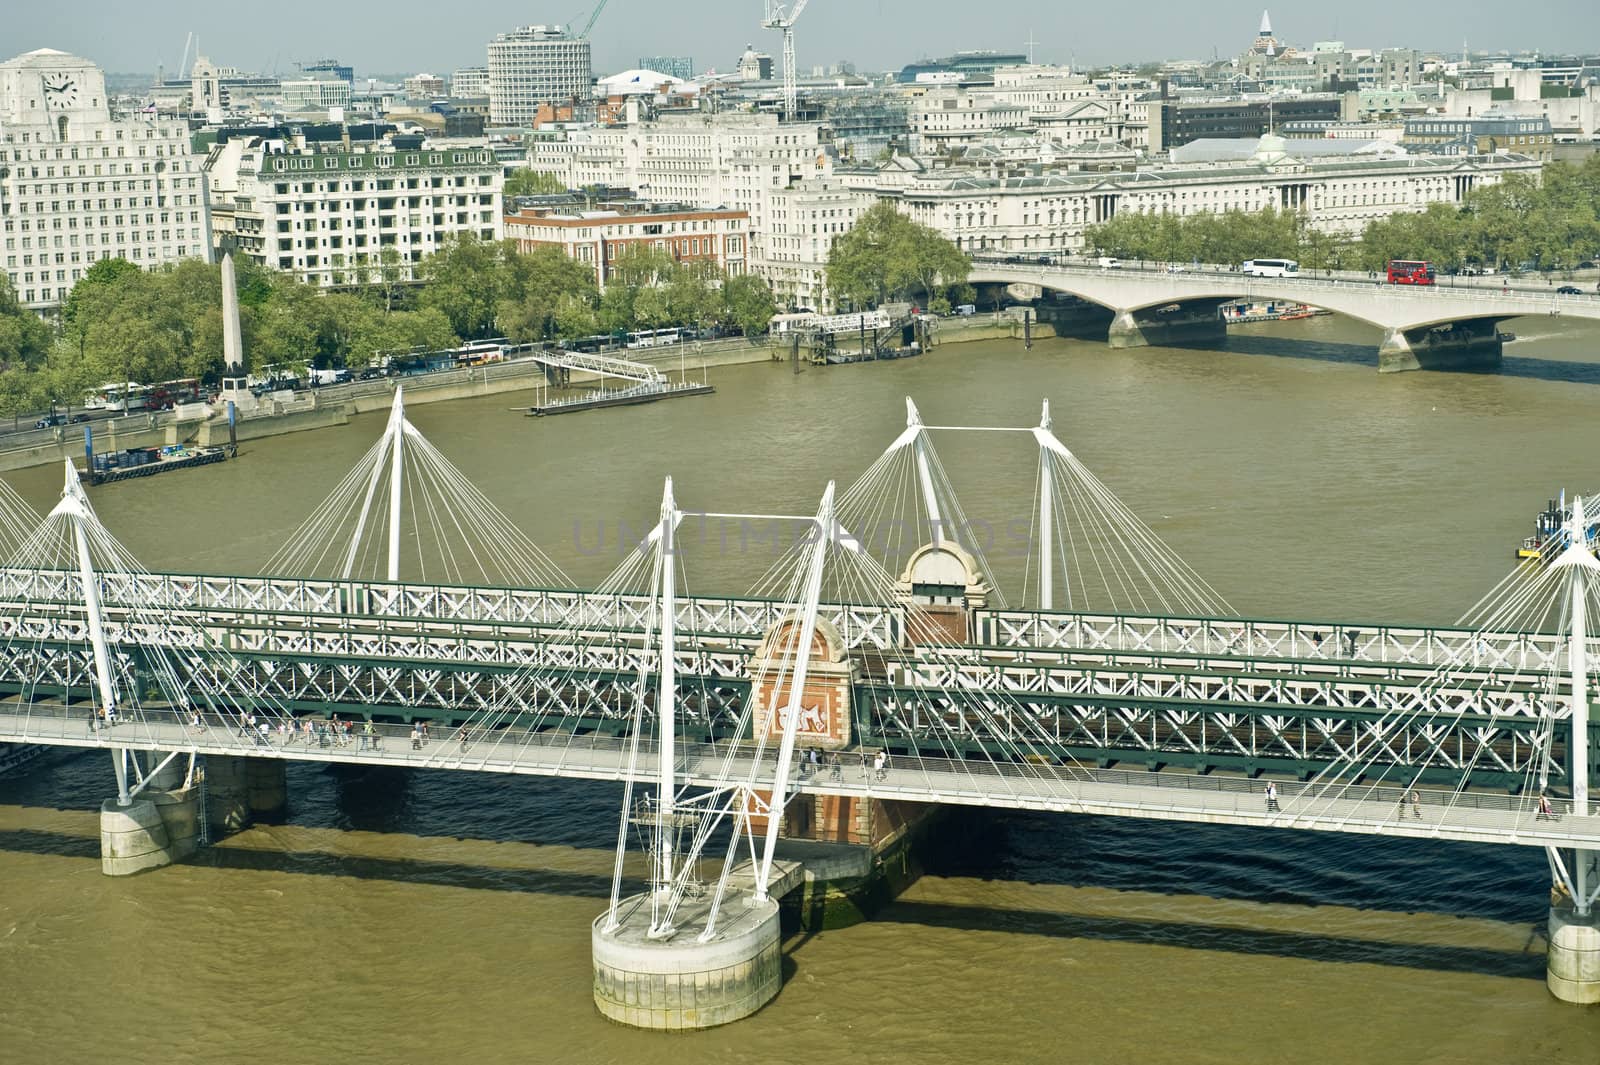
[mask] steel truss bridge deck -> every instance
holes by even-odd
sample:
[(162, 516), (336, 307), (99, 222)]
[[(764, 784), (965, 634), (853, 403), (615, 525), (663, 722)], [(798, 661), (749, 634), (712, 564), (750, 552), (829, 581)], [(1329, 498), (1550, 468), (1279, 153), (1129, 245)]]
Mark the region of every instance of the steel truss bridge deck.
[[(905, 650), (899, 645), (904, 618), (892, 608), (833, 605), (824, 610), (868, 664), (856, 687), (856, 736), (903, 750), (951, 749), (993, 753), (1021, 744), (1057, 757), (1194, 768), (1287, 769), (1304, 777), (1334, 762), (1416, 767), (1490, 786), (1520, 787), (1547, 743), (1560, 755), (1567, 704), (1547, 691), (1561, 652), (1555, 636), (1518, 633), (1480, 635), (1460, 630), (1298, 622), (995, 611), (978, 614), (981, 646)], [(140, 660), (151, 646), (166, 647), (196, 688), (236, 702), (265, 701), (299, 712), (457, 721), (484, 714), (615, 732), (625, 726), (637, 676), (653, 662), (645, 640), (653, 599), (568, 592), (176, 575), (109, 575), (102, 581), (109, 637), (130, 690), (148, 690)], [(65, 571), (0, 572), (0, 691), (70, 700), (89, 691), (92, 667), (77, 576)], [(678, 611), (683, 641), (677, 660), (682, 702), (700, 735), (727, 737), (749, 681), (749, 655), (763, 632), (786, 612), (780, 604), (760, 600), (694, 599)], [(215, 653), (196, 651), (196, 630), (207, 632)]]
[[(1527, 799), (1427, 791), (1417, 813), (1403, 800), (1406, 788), (1375, 786), (1324, 790), (1315, 785), (1280, 784), (1279, 810), (1268, 810), (1260, 785), (1245, 780), (937, 759), (898, 759), (880, 778), (850, 765), (835, 779), (826, 772), (798, 781), (801, 794), (866, 796), (906, 801), (1514, 845), (1600, 848), (1600, 817), (1540, 816)], [(381, 742), (376, 750), (363, 750), (353, 741), (341, 747), (279, 736), (253, 743), (222, 722), (208, 721), (197, 730), (169, 715), (152, 714), (142, 721), (94, 731), (66, 708), (34, 706), (25, 713), (0, 710), (0, 739), (86, 748), (122, 748), (157, 751), (620, 781), (656, 773), (656, 754), (646, 742), (632, 759), (628, 741), (516, 730), (469, 734), (464, 743), (450, 736), (416, 750), (398, 727), (379, 727)], [(752, 767), (753, 751), (742, 747), (699, 745), (681, 749), (681, 775), (693, 784), (716, 786), (725, 779), (772, 779), (774, 755), (769, 751), (762, 767)]]

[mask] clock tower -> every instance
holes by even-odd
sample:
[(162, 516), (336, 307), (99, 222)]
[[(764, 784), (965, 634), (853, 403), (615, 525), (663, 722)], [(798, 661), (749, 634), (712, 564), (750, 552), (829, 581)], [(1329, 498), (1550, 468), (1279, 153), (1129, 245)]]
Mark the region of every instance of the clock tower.
[(85, 125), (110, 121), (110, 115), (103, 72), (89, 60), (51, 49), (38, 49), (0, 65), (0, 128), (47, 127), (44, 135), (63, 141), (70, 140), (75, 129)]
[(146, 269), (186, 258), (206, 258), (210, 243), (202, 155), (191, 141), (186, 122), (147, 108), (113, 116), (103, 71), (90, 60), (52, 49), (39, 49), (0, 62), (0, 217), (0, 253), (5, 275), (24, 306), (41, 311), (60, 305), (94, 262), (118, 257)]

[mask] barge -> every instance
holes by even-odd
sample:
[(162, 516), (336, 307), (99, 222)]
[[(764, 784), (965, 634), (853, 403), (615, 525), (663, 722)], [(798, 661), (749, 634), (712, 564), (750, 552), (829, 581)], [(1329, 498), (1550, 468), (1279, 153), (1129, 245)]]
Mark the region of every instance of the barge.
[(79, 472), (91, 485), (96, 485), (206, 465), (224, 461), (229, 457), (228, 449), (221, 447), (193, 447), (185, 445), (168, 445), (162, 447), (134, 448), (92, 455), (90, 468)]

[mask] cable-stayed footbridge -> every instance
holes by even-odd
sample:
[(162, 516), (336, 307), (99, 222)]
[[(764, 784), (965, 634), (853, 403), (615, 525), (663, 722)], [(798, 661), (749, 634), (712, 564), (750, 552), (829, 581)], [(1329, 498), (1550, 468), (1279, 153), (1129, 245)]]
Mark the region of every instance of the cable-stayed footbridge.
[[(1036, 426), (927, 426), (909, 402), (905, 429), (851, 487), (825, 492), (815, 514), (773, 515), (682, 508), (668, 481), (656, 524), (597, 588), (580, 590), (409, 423), (399, 399), (382, 437), (257, 576), (150, 574), (112, 537), (69, 468), (59, 504), (33, 529), (11, 522), (17, 544), (0, 576), (0, 741), (109, 749), (118, 790), (103, 812), (107, 871), (130, 871), (170, 861), (207, 820), (234, 824), (282, 799), (282, 764), (293, 759), (622, 781), (618, 876), (630, 834), (645, 835), (653, 888), (633, 901), (616, 896), (596, 927), (597, 1000), (612, 1017), (661, 1027), (717, 1023), (769, 991), (781, 836), (876, 845), (910, 808), (965, 805), (1543, 847), (1556, 891), (1551, 987), (1567, 998), (1600, 993), (1588, 977), (1600, 825), (1589, 801), (1589, 617), (1600, 606), (1581, 500), (1567, 551), (1546, 565), (1519, 568), (1453, 628), (1243, 619), (1093, 474), (1056, 435), (1047, 406)], [(1027, 580), (1015, 607), (997, 586), (934, 445), (935, 437), (1022, 439), (1037, 459)], [(790, 548), (740, 597), (691, 594), (689, 521), (766, 521), (797, 530)], [(678, 979), (748, 947), (746, 970), (687, 1017)], [(681, 1006), (641, 1005), (627, 980), (659, 977)]]

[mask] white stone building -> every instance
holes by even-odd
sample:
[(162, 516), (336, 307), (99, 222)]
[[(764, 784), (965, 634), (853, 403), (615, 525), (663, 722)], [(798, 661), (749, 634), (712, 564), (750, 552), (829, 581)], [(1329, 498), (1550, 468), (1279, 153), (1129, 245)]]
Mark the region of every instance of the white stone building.
[(444, 97), (446, 89), (445, 80), (440, 76), (425, 72), (404, 78), (403, 89), (408, 98), (422, 100)]
[(925, 156), (947, 155), (1003, 132), (1041, 130), (1068, 144), (1118, 140), (1138, 149), (1149, 147), (1149, 106), (1142, 98), (1151, 88), (1141, 80), (1092, 82), (1063, 68), (1037, 65), (998, 68), (991, 87), (942, 86), (930, 89), (912, 104), (908, 114), (913, 150)]
[(285, 109), (292, 112), (327, 112), (337, 109), (349, 109), (353, 92), (351, 83), (329, 75), (309, 75), (298, 78), (286, 78), (281, 81), (280, 97)]
[(503, 170), (488, 147), (429, 147), (398, 150), (388, 145), (344, 146), (316, 149), (283, 141), (250, 137), (229, 140), (213, 148), (205, 165), (213, 205), (216, 241), (233, 238), (242, 254), (263, 265), (291, 273), (314, 285), (355, 284), (364, 268), (377, 264), (384, 248), (395, 248), (408, 278), (416, 264), (456, 233), (471, 233), (490, 241), (504, 236), (502, 205)]
[(776, 115), (765, 113), (695, 111), (609, 127), (568, 129), (565, 138), (538, 141), (529, 163), (534, 169), (559, 175), (570, 189), (594, 185), (626, 186), (646, 200), (703, 205), (724, 205), (748, 214), (753, 235), (751, 261), (754, 271), (766, 276), (766, 258), (762, 244), (769, 227), (772, 195), (796, 182), (828, 175), (833, 165), (817, 124), (780, 122)]
[(488, 97), (490, 93), (490, 79), (487, 67), (458, 69), (451, 75), (449, 87), (450, 96), (457, 98), (467, 98)]
[(827, 314), (836, 308), (826, 283), (826, 267), (834, 240), (852, 227), (858, 217), (877, 201), (876, 195), (832, 179), (818, 178), (773, 191), (770, 199), (769, 224), (761, 270), (773, 291), (779, 306), (806, 306)]
[(43, 48), (0, 64), (0, 249), (6, 273), (24, 305), (40, 311), (59, 304), (93, 261), (120, 257), (146, 268), (210, 253), (206, 186), (201, 175), (202, 157), (193, 151), (185, 123), (153, 115), (113, 120), (109, 109), (103, 72), (89, 60)]
[(588, 100), (592, 90), (590, 43), (587, 39), (575, 39), (559, 26), (523, 26), (512, 32), (498, 35), (488, 46), (488, 74), (491, 124), (502, 126), (527, 126), (533, 124), (540, 105), (575, 99)]
[(1302, 212), (1315, 229), (1354, 238), (1370, 221), (1398, 213), (1421, 212), (1431, 203), (1460, 203), (1473, 188), (1497, 183), (1510, 173), (1539, 174), (1539, 161), (1514, 154), (1463, 157), (1411, 156), (1387, 142), (1292, 141), (1269, 135), (1242, 148), (1233, 142), (1195, 142), (1182, 164), (1110, 173), (1072, 172), (997, 179), (944, 171), (884, 170), (874, 192), (895, 201), (907, 215), (940, 231), (964, 250), (989, 250), (1027, 254), (1082, 251), (1086, 228), (1127, 212), (1189, 214), (1230, 210), (1258, 211), (1269, 207)]

